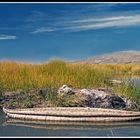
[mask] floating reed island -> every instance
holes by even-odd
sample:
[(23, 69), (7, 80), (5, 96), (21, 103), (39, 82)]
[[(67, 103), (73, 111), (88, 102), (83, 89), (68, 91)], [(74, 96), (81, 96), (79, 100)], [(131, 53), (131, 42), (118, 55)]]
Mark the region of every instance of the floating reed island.
[(10, 118), (27, 120), (40, 121), (60, 121), (77, 122), (118, 122), (131, 121), (135, 121), (140, 119), (140, 112), (132, 111), (121, 110), (113, 109), (98, 108), (82, 107), (50, 107), (46, 108), (36, 108), (18, 109), (9, 109), (3, 108), (3, 110), (8, 117)]

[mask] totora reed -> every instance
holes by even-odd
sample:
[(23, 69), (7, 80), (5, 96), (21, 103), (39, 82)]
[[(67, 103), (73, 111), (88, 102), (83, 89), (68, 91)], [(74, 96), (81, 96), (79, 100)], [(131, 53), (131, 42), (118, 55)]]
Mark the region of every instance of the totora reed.
[(8, 117), (10, 118), (19, 119), (29, 120), (48, 121), (62, 121), (79, 122), (117, 122), (130, 121), (139, 120), (140, 118), (140, 112), (129, 111), (112, 109), (95, 108), (91, 108), (87, 107), (86, 108), (80, 107), (49, 107), (47, 108), (40, 108), (22, 109), (9, 109), (3, 108), (3, 110)]

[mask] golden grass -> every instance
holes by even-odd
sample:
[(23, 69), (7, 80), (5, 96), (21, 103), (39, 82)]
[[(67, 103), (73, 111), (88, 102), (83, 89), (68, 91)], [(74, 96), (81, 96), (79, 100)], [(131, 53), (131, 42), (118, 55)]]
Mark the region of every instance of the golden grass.
[(102, 86), (103, 87), (109, 86), (109, 82), (108, 81), (112, 78), (122, 76), (130, 76), (130, 77), (134, 74), (140, 74), (140, 64), (77, 64), (65, 63), (64, 61), (58, 60), (54, 60), (46, 64), (23, 64), (12, 62), (1, 62), (0, 65), (0, 89), (4, 91), (18, 90), (22, 89), (23, 90), (36, 89), (46, 87), (57, 87), (61, 86), (65, 84), (71, 85), (75, 87), (85, 88), (98, 87)]

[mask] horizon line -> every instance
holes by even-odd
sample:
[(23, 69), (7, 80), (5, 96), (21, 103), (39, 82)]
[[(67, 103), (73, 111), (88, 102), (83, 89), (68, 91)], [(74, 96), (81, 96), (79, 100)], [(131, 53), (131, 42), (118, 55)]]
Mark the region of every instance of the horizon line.
[(102, 56), (116, 53), (131, 52), (139, 52), (140, 54), (140, 50), (125, 50), (121, 51), (115, 51), (101, 54), (97, 55), (95, 55), (92, 57), (88, 57), (72, 60), (67, 60), (63, 58), (51, 58), (47, 60), (36, 62), (38, 61), (31, 61), (33, 62), (26, 60), (18, 60), (4, 59), (0, 59), (0, 63), (7, 62), (15, 63), (22, 64), (36, 64), (34, 65), (38, 64), (37, 65), (43, 64), (47, 64), (52, 61), (63, 61), (67, 63), (73, 63), (79, 61), (81, 61), (87, 59), (94, 58)]

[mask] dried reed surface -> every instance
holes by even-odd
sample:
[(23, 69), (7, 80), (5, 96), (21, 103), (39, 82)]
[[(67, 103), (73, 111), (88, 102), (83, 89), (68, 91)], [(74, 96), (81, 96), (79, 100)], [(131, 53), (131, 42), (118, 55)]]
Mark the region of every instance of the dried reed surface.
[(31, 120), (47, 121), (65, 121), (78, 122), (76, 121), (81, 122), (118, 122), (129, 121), (138, 120), (140, 119), (140, 115), (139, 117), (69, 117), (53, 116), (45, 116), (29, 115), (13, 114), (7, 113), (8, 116), (12, 118), (18, 119)]
[(7, 109), (3, 108), (3, 110), (7, 115), (8, 117), (12, 118), (30, 120), (49, 121), (75, 121), (94, 122), (102, 122), (127, 121), (136, 120), (140, 119), (140, 112), (129, 111), (121, 110), (110, 109), (96, 108), (92, 108), (74, 107), (53, 107), (55, 108), (50, 107), (48, 108), (41, 108), (23, 109)]

